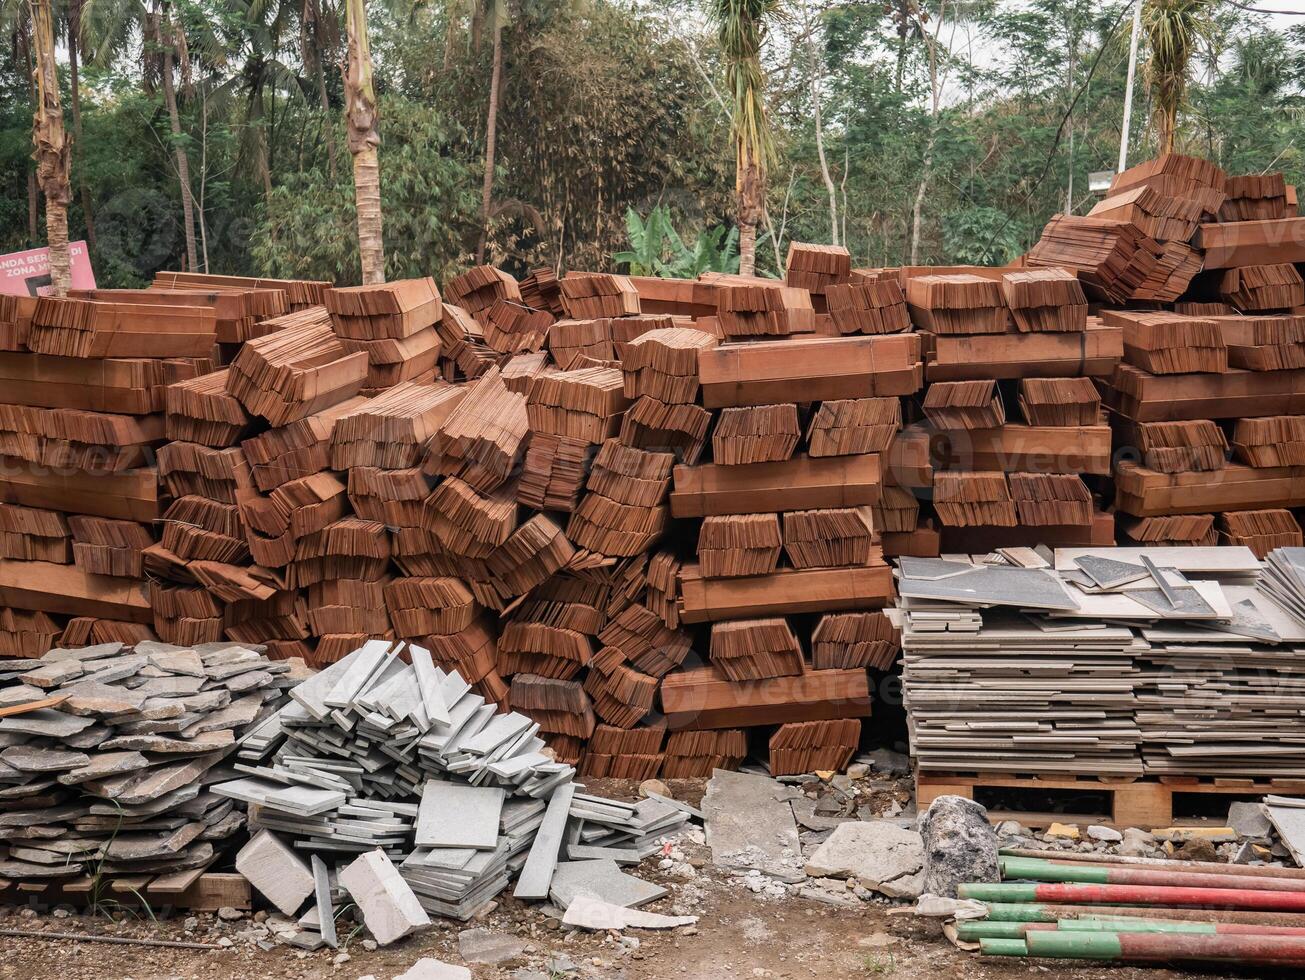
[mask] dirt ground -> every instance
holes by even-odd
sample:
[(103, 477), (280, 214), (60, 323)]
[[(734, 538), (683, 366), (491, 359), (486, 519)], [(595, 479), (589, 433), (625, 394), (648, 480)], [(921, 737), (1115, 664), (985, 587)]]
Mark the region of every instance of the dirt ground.
[[(546, 917), (508, 902), (479, 925), (529, 937), (535, 950), (499, 966), (471, 966), (476, 980), (562, 980), (567, 977), (613, 980), (732, 980), (736, 978), (892, 978), (923, 980), (1029, 977), (1132, 980), (1188, 977), (1182, 972), (1097, 966), (1082, 967), (984, 959), (952, 948), (936, 923), (888, 913), (883, 908), (840, 909), (798, 898), (773, 899), (757, 897), (730, 880), (713, 874), (701, 876), (692, 884), (702, 892), (696, 935), (627, 930), (640, 941), (637, 949), (625, 949), (605, 934), (565, 934)], [(281, 946), (268, 951), (245, 945), (214, 951), (155, 949), (58, 940), (46, 941), (0, 937), (0, 977), (27, 980), (160, 980), (171, 977), (198, 980), (322, 980), (352, 980), (369, 975), (379, 980), (392, 980), (424, 955), (459, 965), (456, 925), (440, 921), (430, 932), (370, 953), (355, 940), (348, 945), (349, 961), (334, 966), (335, 950), (303, 954)], [(235, 931), (227, 926), (184, 936), (178, 921), (118, 924), (76, 916), (59, 920), (48, 915), (25, 919), (6, 909), (0, 930), (14, 927), (208, 941)], [(571, 960), (548, 972), (548, 961), (555, 956)], [(674, 901), (666, 898), (649, 909), (662, 911)], [(574, 964), (573, 973), (555, 969)]]
[[(462, 966), (457, 933), (473, 926), (528, 939), (530, 946), (522, 956), (495, 966), (471, 965), (475, 980), (733, 980), (737, 978), (890, 978), (920, 980), (1045, 977), (1049, 980), (1161, 980), (1194, 976), (1174, 971), (981, 958), (954, 948), (943, 936), (939, 923), (890, 912), (892, 905), (861, 904), (849, 909), (790, 895), (778, 898), (750, 892), (733, 873), (711, 867), (709, 849), (682, 840), (678, 846), (698, 867), (691, 878), (667, 876), (653, 857), (632, 872), (668, 887), (671, 895), (647, 907), (649, 911), (700, 916), (698, 925), (665, 932), (628, 929), (624, 935), (571, 931), (540, 907), (523, 905), (505, 894), (495, 909), (468, 925), (438, 919), (431, 930), (383, 949), (365, 950), (362, 932), (344, 941), (341, 952), (325, 949), (309, 953), (278, 944), (266, 950), (240, 935), (252, 926), (249, 918), (227, 923), (212, 914), (198, 915), (188, 930), (185, 911), (154, 920), (120, 912), (111, 917), (0, 906), (0, 980), (323, 980), (392, 980), (425, 956)], [(230, 949), (192, 950), (6, 936), (14, 929), (157, 939), (211, 944), (231, 942)], [(701, 787), (676, 786), (681, 799), (700, 796)], [(604, 795), (628, 795), (606, 786)]]

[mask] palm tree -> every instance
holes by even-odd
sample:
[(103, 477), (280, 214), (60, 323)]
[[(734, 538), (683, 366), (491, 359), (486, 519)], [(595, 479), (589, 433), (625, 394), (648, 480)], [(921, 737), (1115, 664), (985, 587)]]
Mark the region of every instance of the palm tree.
[(500, 99), (503, 61), (503, 30), (508, 17), (507, 0), (486, 0), (478, 15), (490, 23), (493, 37), (493, 47), (488, 107), (487, 111), (484, 171), (482, 189), (482, 227), (476, 257), (477, 264), (483, 263), (489, 231), (496, 160), (497, 117)]
[(384, 283), (384, 260), (377, 148), (380, 142), (364, 0), (346, 0), (346, 22), (348, 39), (347, 68), (344, 84), (348, 141), (353, 160), (356, 208), (363, 284)]
[(1147, 0), (1144, 10), (1144, 29), (1150, 50), (1147, 72), (1154, 103), (1154, 117), (1161, 154), (1174, 152), (1178, 115), (1186, 100), (1189, 66), (1199, 41), (1208, 36), (1213, 28), (1211, 13), (1214, 0)]
[(35, 79), (37, 96), (33, 130), (34, 154), (37, 164), (37, 179), (46, 201), (47, 239), (53, 294), (66, 297), (70, 284), (70, 263), (68, 241), (67, 208), (70, 201), (70, 143), (65, 134), (60, 92), (56, 67), (53, 23), (50, 0), (29, 0), (36, 61)]
[(765, 80), (760, 54), (768, 29), (767, 21), (779, 8), (780, 0), (711, 0), (710, 12), (716, 24), (719, 44), (726, 64), (726, 79), (731, 101), (732, 129), (736, 153), (736, 207), (739, 230), (740, 275), (753, 275), (755, 270), (756, 225), (764, 214), (767, 166), (773, 154), (773, 141), (765, 103)]

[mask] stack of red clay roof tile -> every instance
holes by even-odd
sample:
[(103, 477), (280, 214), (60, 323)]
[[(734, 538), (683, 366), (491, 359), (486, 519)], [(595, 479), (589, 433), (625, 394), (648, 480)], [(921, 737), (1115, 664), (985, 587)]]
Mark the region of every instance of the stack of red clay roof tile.
[(880, 612), (827, 613), (820, 619), (812, 633), (812, 666), (814, 670), (863, 668), (885, 670), (892, 666), (900, 649), (900, 635), (884, 613)]
[(1305, 368), (1305, 316), (1295, 313), (1285, 314), (1258, 314), (1210, 317), (1217, 325), (1227, 346), (1230, 367), (1253, 371), (1279, 371)]
[(785, 281), (787, 285), (804, 289), (814, 295), (824, 295), (830, 287), (848, 283), (851, 273), (851, 256), (847, 249), (841, 246), (791, 242), (787, 255)]
[(911, 327), (911, 319), (900, 283), (895, 277), (867, 282), (852, 282), (828, 286), (825, 291), (825, 298), (833, 328), (840, 334), (882, 334), (908, 331)]
[(816, 317), (810, 293), (802, 288), (781, 285), (772, 280), (728, 277), (723, 279), (718, 294), (718, 318), (722, 332), (729, 339), (756, 337), (782, 337), (800, 333), (812, 333), (816, 327)]
[(1234, 222), (1288, 218), (1291, 214), (1284, 175), (1280, 172), (1270, 173), (1228, 176), (1226, 190), (1227, 195), (1217, 217), (1220, 222)]
[(937, 382), (929, 385), (922, 403), (923, 412), (932, 424), (940, 430), (988, 429), (1000, 426), (1006, 422), (1005, 410), (995, 382), (988, 380)]
[(1168, 153), (1136, 165), (1115, 175), (1112, 180), (1109, 193), (1115, 195), (1139, 186), (1151, 187), (1163, 195), (1185, 198), (1199, 202), (1206, 217), (1211, 218), (1218, 214), (1226, 198), (1228, 179), (1223, 170), (1216, 165), (1203, 159), (1179, 154)]
[(1271, 265), (1260, 265), (1226, 269), (1220, 283), (1220, 298), (1241, 312), (1286, 310), (1305, 305), (1305, 282), (1293, 264), (1282, 263)]
[(639, 294), (627, 277), (615, 275), (592, 273), (571, 273), (560, 281), (560, 300), (567, 317), (573, 319), (583, 319), (617, 317), (640, 314)]
[(1301, 547), (1303, 542), (1302, 530), (1294, 514), (1286, 509), (1259, 510), (1226, 512), (1217, 516), (1216, 527), (1221, 544), (1247, 546), (1262, 560), (1272, 551), (1280, 548)]
[(725, 465), (738, 465), (757, 462), (782, 461), (790, 459), (801, 437), (797, 405), (786, 404), (749, 407), (727, 408), (721, 411), (712, 432), (712, 455), (714, 460)]
[(519, 283), (509, 274), (486, 264), (474, 267), (446, 284), (445, 291), (448, 301), (478, 319), (500, 299), (519, 303), (522, 299)]
[(615, 778), (646, 780), (662, 772), (662, 744), (667, 734), (663, 727), (624, 729), (605, 724), (598, 724), (590, 737), (581, 772), (582, 776), (597, 778)]
[(1092, 217), (1127, 222), (1158, 242), (1176, 241), (1185, 242), (1190, 240), (1202, 218), (1204, 209), (1199, 201), (1187, 198), (1166, 195), (1150, 185), (1140, 185), (1134, 188), (1114, 194), (1097, 203), (1088, 214)]
[(1027, 255), (1028, 265), (1040, 267), (1063, 267), (1074, 272), (1086, 288), (1107, 302), (1123, 303), (1135, 297), (1145, 284), (1149, 284), (1163, 255), (1162, 245), (1130, 222), (1075, 215), (1056, 215), (1045, 228), (1040, 239)]
[(1019, 404), (1022, 415), (1030, 425), (1056, 427), (1084, 426), (1097, 424), (1101, 417), (1100, 396), (1090, 378), (1027, 378), (1020, 381), (1019, 392)]
[(736, 769), (747, 756), (747, 739), (744, 731), (737, 729), (689, 730), (672, 732), (667, 738), (661, 772), (662, 778), (693, 778), (710, 777), (715, 769)]
[(1123, 328), (1124, 352), (1126, 362), (1153, 374), (1185, 374), (1209, 372), (1219, 373), (1228, 369), (1228, 351), (1222, 332), (1212, 319), (1161, 312), (1102, 311), (1103, 322)]
[(912, 319), (918, 328), (939, 335), (968, 334), (998, 334), (1007, 332), (1011, 316), (1003, 295), (1001, 282), (980, 276), (967, 274), (918, 276), (907, 280), (906, 297)]
[(1002, 277), (1002, 286), (1005, 299), (1018, 330), (1027, 333), (1054, 332), (1080, 332), (1086, 329), (1088, 309), (1087, 300), (1081, 284), (1075, 276), (1063, 269), (1036, 269), (1023, 272), (1008, 273)]
[(769, 740), (769, 767), (772, 776), (793, 775), (824, 771), (839, 771), (844, 769), (859, 745), (861, 733), (861, 721), (856, 719), (799, 722), (781, 725)]
[(1269, 416), (1265, 417), (1237, 419), (1232, 436), (1233, 456), (1239, 462), (1256, 468), (1288, 467), (1305, 466), (1305, 416)]
[(1142, 465), (1155, 471), (1169, 473), (1218, 470), (1226, 466), (1227, 440), (1217, 424), (1209, 420), (1192, 420), (1169, 422), (1139, 423), (1132, 430), (1133, 441), (1141, 454)]

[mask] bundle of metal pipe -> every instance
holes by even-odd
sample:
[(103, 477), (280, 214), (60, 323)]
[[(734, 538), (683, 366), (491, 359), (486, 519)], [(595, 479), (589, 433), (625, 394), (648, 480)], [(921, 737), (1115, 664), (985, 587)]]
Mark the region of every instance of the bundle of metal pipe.
[(1003, 882), (960, 885), (959, 897), (982, 901), (988, 909), (985, 920), (957, 923), (958, 939), (978, 943), (984, 955), (1138, 962), (1234, 962), (1267, 967), (1305, 966), (1305, 914), (1305, 873), (1300, 869), (1159, 860), (1008, 849), (999, 857)]

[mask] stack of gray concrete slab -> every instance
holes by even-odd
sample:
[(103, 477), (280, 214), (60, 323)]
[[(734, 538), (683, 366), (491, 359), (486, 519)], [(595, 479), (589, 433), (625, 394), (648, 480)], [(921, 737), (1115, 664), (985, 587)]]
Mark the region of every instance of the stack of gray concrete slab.
[[(241, 777), (215, 786), (214, 791), (250, 806), (250, 826), (277, 834), (294, 851), (342, 864), (357, 855), (383, 853), (429, 913), (466, 920), (501, 892), (534, 851), (550, 800), (561, 787), (570, 791), (575, 769), (547, 755), (538, 725), (516, 712), (500, 713), (457, 674), (436, 668), (427, 650), (415, 645), (372, 640), (290, 692), (293, 701), (276, 714), (275, 728), (285, 739), (271, 758), (235, 764)], [(563, 842), (560, 833), (550, 845), (556, 856)]]
[(691, 819), (688, 810), (671, 802), (649, 798), (633, 805), (577, 792), (572, 801), (565, 856), (571, 861), (610, 860), (626, 865), (637, 864), (660, 851), (664, 840), (681, 832)]
[(902, 558), (898, 570), (899, 607), (889, 612), (903, 631), (903, 687), (913, 754), (920, 769), (940, 773), (983, 771), (1122, 776), (1305, 777), (1305, 736), (1298, 723), (1305, 710), (1305, 548), (1273, 550), (1262, 564), (1245, 546), (1211, 547), (1071, 548), (1023, 555), (1019, 565), (1005, 555)]
[(262, 727), (285, 699), (285, 691), (303, 678), (292, 661), (267, 659), (259, 649), (224, 642), (187, 647), (143, 641), (130, 649), (118, 643), (51, 651), (38, 660), (6, 663), (0, 686), (0, 782), (0, 876), (21, 879), (69, 878), (92, 870), (109, 874), (161, 874), (207, 867), (217, 859), (215, 847), (245, 826), (245, 810), (210, 787), (226, 770), (223, 764), (245, 734)]

